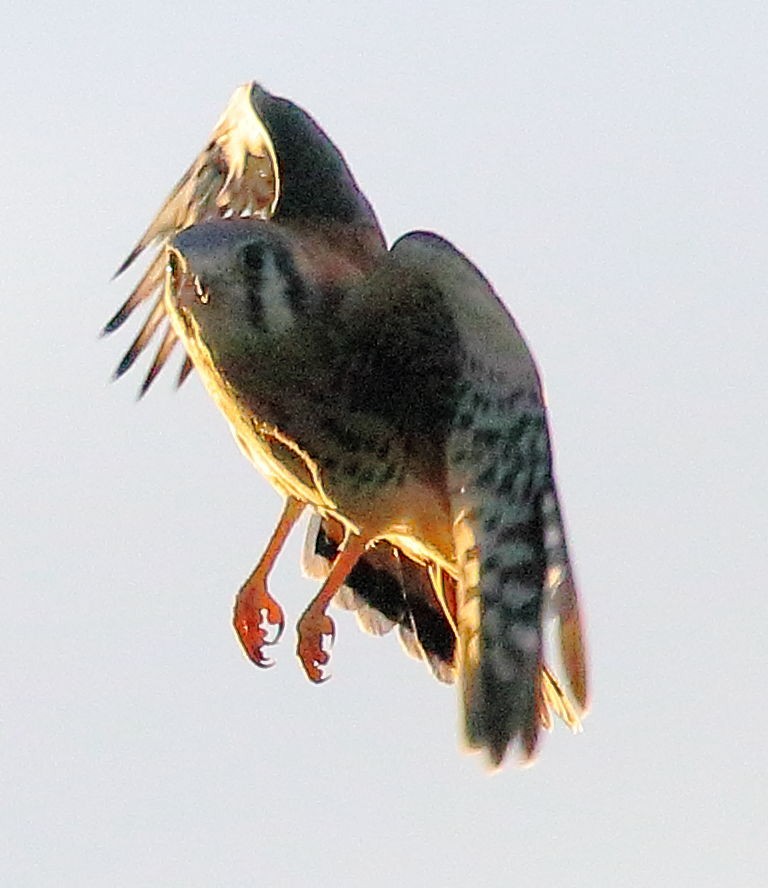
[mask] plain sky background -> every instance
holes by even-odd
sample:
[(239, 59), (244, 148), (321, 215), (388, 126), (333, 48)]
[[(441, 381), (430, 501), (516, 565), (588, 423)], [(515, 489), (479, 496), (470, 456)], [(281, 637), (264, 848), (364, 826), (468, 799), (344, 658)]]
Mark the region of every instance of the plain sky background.
[[(9, 886), (517, 886), (763, 886), (768, 884), (768, 717), (765, 704), (767, 439), (768, 11), (764, 2), (232, 3), (7, 4), (0, 20), (2, 223), (0, 274), (2, 301), (2, 613), (0, 617), (0, 885)], [(595, 705), (579, 737), (557, 725), (534, 768), (486, 775), (480, 759), (459, 752), (455, 694), (402, 654), (394, 637), (371, 639), (338, 611), (332, 680), (318, 689), (305, 681), (293, 653), (292, 625), (314, 589), (297, 567), (302, 533), (295, 533), (272, 579), (290, 621), (273, 670), (264, 674), (246, 662), (229, 624), (233, 595), (255, 562), (279, 512), (279, 499), (243, 458), (196, 379), (176, 395), (166, 373), (138, 406), (139, 373), (107, 383), (136, 327), (101, 341), (96, 333), (124, 298), (131, 280), (109, 280), (177, 178), (202, 146), (235, 86), (253, 78), (308, 109), (343, 150), (391, 239), (411, 228), (431, 228), (452, 240), (479, 264), (514, 313), (536, 352), (548, 389), (560, 487), (589, 628)]]

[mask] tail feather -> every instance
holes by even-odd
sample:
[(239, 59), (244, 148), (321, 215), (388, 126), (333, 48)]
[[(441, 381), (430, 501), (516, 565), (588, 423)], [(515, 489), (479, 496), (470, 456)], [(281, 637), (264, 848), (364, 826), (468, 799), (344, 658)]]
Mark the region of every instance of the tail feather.
[(564, 526), (554, 488), (543, 495), (541, 503), (547, 570), (547, 582), (552, 594), (552, 609), (559, 624), (560, 657), (570, 689), (582, 715), (586, 712), (589, 704), (585, 635), (580, 609), (577, 589), (567, 550)]
[(499, 765), (509, 745), (519, 745), (526, 760), (533, 757), (538, 741), (539, 727), (540, 676), (542, 657), (542, 633), (541, 624), (544, 565), (541, 548), (531, 544), (536, 535), (537, 513), (532, 509), (504, 509), (490, 522), (486, 507), (478, 505), (475, 509), (463, 512), (455, 527), (455, 540), (460, 571), (458, 620), (460, 641), (463, 700), (467, 741), (471, 747), (486, 747), (494, 765)]
[[(463, 691), (467, 739), (470, 746), (487, 748), (493, 765), (499, 766), (509, 745), (519, 745), (524, 759), (529, 761), (535, 754), (541, 724), (547, 725), (549, 718), (541, 719), (541, 702), (544, 698), (541, 686), (542, 646), (540, 626), (524, 616), (519, 609), (501, 606), (486, 609), (481, 617), (477, 644), (461, 645), (469, 656), (469, 663), (465, 659), (463, 671), (464, 680)], [(514, 591), (508, 585), (505, 590), (511, 599), (518, 590), (528, 600), (536, 590), (524, 586)], [(460, 631), (464, 636), (464, 625), (460, 621)]]

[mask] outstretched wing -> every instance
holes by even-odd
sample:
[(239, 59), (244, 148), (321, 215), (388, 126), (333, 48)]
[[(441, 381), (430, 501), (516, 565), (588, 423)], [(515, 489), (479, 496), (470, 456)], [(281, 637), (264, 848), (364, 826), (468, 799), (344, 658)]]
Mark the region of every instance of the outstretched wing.
[[(540, 725), (550, 726), (550, 709), (575, 728), (587, 702), (585, 655), (576, 589), (557, 500), (543, 393), (533, 358), (515, 323), (482, 274), (446, 241), (427, 233), (412, 233), (397, 241), (391, 252), (403, 267), (416, 269), (439, 289), (458, 337), (461, 366), (452, 423), (445, 446), (445, 468), (458, 566), (457, 615), (460, 677), (469, 745), (488, 748), (492, 759), (498, 765), (510, 743), (519, 742), (527, 758), (534, 754)], [(543, 618), (551, 608), (557, 618), (566, 677), (574, 700), (570, 701), (545, 663), (543, 652)]]
[[(384, 239), (370, 204), (361, 193), (342, 155), (309, 115), (290, 101), (272, 95), (254, 82), (237, 88), (205, 147), (185, 173), (116, 274), (122, 274), (148, 247), (158, 249), (132, 293), (104, 328), (104, 333), (115, 332), (138, 306), (148, 302), (152, 307), (138, 334), (118, 366), (115, 377), (123, 375), (156, 336), (162, 336), (157, 354), (140, 392), (144, 393), (164, 366), (177, 340), (167, 320), (162, 291), (166, 244), (179, 231), (205, 220), (230, 216), (269, 219), (301, 229), (319, 225), (334, 226), (361, 251), (383, 249)], [(193, 367), (186, 358), (178, 382), (182, 383)]]

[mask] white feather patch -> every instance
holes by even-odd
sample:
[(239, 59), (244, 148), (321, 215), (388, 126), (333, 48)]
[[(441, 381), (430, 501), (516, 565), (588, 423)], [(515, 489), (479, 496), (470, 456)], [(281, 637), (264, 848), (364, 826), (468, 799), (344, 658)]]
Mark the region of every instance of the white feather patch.
[(279, 273), (272, 253), (265, 251), (262, 269), (260, 295), (263, 313), (264, 324), (268, 333), (278, 336), (287, 332), (295, 324), (295, 316), (286, 294), (286, 282), (284, 276)]
[(301, 556), (301, 570), (307, 578), (321, 581), (326, 579), (330, 571), (331, 566), (330, 561), (315, 551), (316, 542), (322, 519), (320, 513), (312, 512), (308, 524)]
[(414, 633), (402, 625), (398, 627), (398, 637), (405, 652), (413, 658), (419, 660), (423, 659), (423, 650)]

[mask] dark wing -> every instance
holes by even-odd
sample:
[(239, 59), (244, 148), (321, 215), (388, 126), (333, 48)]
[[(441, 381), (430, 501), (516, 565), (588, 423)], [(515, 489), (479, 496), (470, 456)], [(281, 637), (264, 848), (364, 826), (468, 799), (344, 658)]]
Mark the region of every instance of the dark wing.
[[(364, 251), (383, 249), (384, 240), (371, 206), (361, 193), (342, 155), (308, 114), (288, 100), (275, 97), (253, 82), (237, 88), (205, 147), (185, 173), (116, 274), (124, 273), (146, 248), (157, 247), (157, 252), (130, 296), (104, 328), (104, 333), (115, 332), (141, 303), (151, 304), (149, 315), (116, 370), (115, 377), (123, 375), (157, 335), (163, 336), (156, 357), (140, 391), (144, 393), (162, 368), (177, 342), (166, 316), (162, 293), (166, 244), (179, 231), (204, 220), (231, 216), (267, 219), (299, 229), (319, 223), (335, 225)], [(179, 378), (180, 385), (192, 369), (189, 359), (185, 359)]]
[[(554, 482), (550, 441), (542, 389), (534, 360), (516, 324), (481, 273), (448, 242), (427, 233), (413, 233), (398, 240), (391, 252), (403, 268), (416, 270), (439, 290), (456, 332), (462, 368), (455, 396), (452, 425), (445, 444), (445, 468), (459, 572), (457, 615), (461, 679), (468, 743), (487, 748), (494, 763), (499, 764), (509, 744), (519, 743), (526, 758), (534, 755), (540, 725), (550, 726), (550, 709), (575, 728), (587, 704), (585, 653), (578, 603)], [(543, 659), (543, 619), (549, 610), (557, 617), (563, 664), (574, 702), (569, 701)]]

